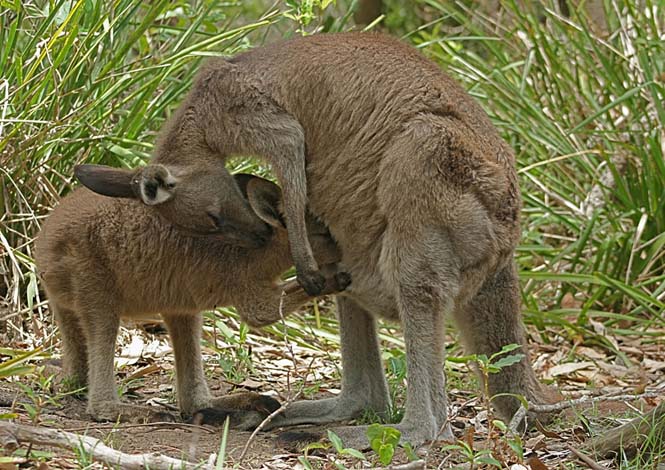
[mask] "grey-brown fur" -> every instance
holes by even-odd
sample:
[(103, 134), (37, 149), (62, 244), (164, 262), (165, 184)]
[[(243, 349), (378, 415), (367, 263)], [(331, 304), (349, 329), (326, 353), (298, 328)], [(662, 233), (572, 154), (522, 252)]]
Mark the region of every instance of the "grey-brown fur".
[[(511, 342), (522, 345), (521, 352), (527, 354), (520, 314), (518, 281), (512, 257), (519, 238), (520, 197), (513, 152), (500, 136), (480, 106), (435, 64), (414, 49), (386, 36), (362, 33), (310, 36), (254, 49), (229, 60), (212, 60), (200, 71), (196, 84), (163, 133), (153, 160), (171, 171), (203, 171), (210, 163), (238, 153), (259, 155), (270, 162), (285, 188), (285, 211), (295, 262), (300, 274), (314, 268), (308, 260), (309, 248), (301, 236), (305, 205), (328, 226), (343, 254), (343, 264), (353, 278), (353, 286), (338, 297), (343, 369), (342, 394), (331, 399), (295, 402), (273, 425), (332, 422), (357, 417), (366, 407), (385, 412), (390, 403), (376, 336), (375, 316), (398, 320), (403, 324), (408, 366), (408, 391), (405, 416), (400, 426), (404, 439), (418, 445), (439, 435), (449, 438), (444, 375), (444, 323), (447, 316), (455, 319), (469, 353), (493, 354)], [(538, 382), (526, 356), (521, 362), (490, 376), (489, 393), (520, 394), (537, 403), (553, 398)], [(348, 447), (367, 446), (364, 427), (334, 428)], [(494, 401), (497, 412), (506, 419), (515, 412), (519, 401), (505, 396)], [(177, 186), (168, 203), (178, 204)]]
[[(139, 201), (104, 197), (82, 188), (65, 197), (47, 219), (36, 241), (36, 260), (62, 339), (64, 371), (75, 383), (88, 386), (88, 411), (96, 419), (130, 419), (150, 417), (146, 408), (121, 403), (117, 396), (113, 370), (113, 358), (120, 317), (138, 318), (153, 314), (161, 314), (168, 328), (175, 352), (179, 410), (185, 415), (210, 406), (247, 411), (238, 425), (245, 427), (256, 425), (266, 401), (256, 394), (239, 394), (213, 399), (208, 390), (201, 361), (200, 342), (202, 323), (200, 311), (234, 304), (243, 320), (256, 327), (279, 320), (281, 302), (284, 315), (291, 312), (311, 298), (300, 288), (282, 298), (282, 291), (289, 285), (279, 282), (280, 275), (292, 265), (287, 233), (278, 220), (279, 190), (274, 184), (262, 179), (243, 175), (235, 178), (241, 180), (258, 223), (268, 222), (272, 232), (260, 247), (241, 248), (220, 234), (194, 235), (172, 225), (163, 217)], [(337, 248), (324, 227), (311, 219), (309, 225), (312, 240), (323, 265), (340, 260)], [(219, 179), (226, 170), (221, 162), (208, 168), (208, 173)], [(326, 286), (328, 293), (337, 289), (337, 278), (331, 277)], [(114, 174), (131, 178), (134, 173), (118, 171)]]

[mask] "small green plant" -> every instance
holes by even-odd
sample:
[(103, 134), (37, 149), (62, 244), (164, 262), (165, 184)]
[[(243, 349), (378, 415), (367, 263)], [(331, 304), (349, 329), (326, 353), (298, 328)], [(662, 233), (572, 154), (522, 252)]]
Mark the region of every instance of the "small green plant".
[(484, 389), (488, 416), (491, 416), (491, 410), (489, 404), (492, 398), (489, 393), (489, 376), (500, 372), (505, 368), (519, 363), (524, 357), (524, 353), (508, 354), (522, 347), (517, 344), (510, 344), (505, 346), (499, 351), (489, 356), (482, 354), (470, 355), (459, 359), (465, 362), (475, 363), (478, 370), (481, 375)]
[(91, 468), (94, 463), (91, 450), (86, 450), (81, 442), (80, 446), (73, 447), (73, 451), (76, 457), (79, 468), (84, 469)]
[(26, 352), (5, 348), (0, 348), (0, 356), (9, 356), (9, 359), (0, 363), (0, 378), (6, 378), (24, 376), (34, 372), (35, 366), (28, 363), (42, 353), (42, 348), (37, 348), (31, 351)]
[(39, 367), (35, 369), (35, 381), (28, 385), (21, 383), (17, 384), (31, 401), (22, 403), (21, 405), (27, 413), (33, 424), (37, 424), (40, 420), (41, 415), (44, 407), (48, 405), (59, 407), (60, 405), (59, 401), (65, 394), (53, 393), (53, 384), (55, 376), (51, 375), (46, 376), (42, 374), (44, 367)]
[[(521, 437), (508, 432), (508, 428), (503, 421), (493, 418), (490, 402), (494, 398), (489, 393), (489, 375), (498, 373), (507, 367), (517, 364), (524, 358), (524, 354), (520, 352), (509, 354), (517, 350), (522, 346), (515, 344), (510, 344), (501, 348), (501, 350), (489, 356), (483, 354), (471, 355), (460, 358), (453, 358), (449, 360), (464, 362), (468, 364), (474, 364), (481, 376), (484, 389), (483, 402), (486, 409), (488, 418), (487, 441), (491, 444), (491, 448), (479, 450), (474, 448), (472, 435), (454, 444), (444, 446), (442, 450), (457, 451), (463, 456), (465, 462), (473, 466), (482, 464), (502, 469), (507, 461), (513, 461), (522, 462), (524, 453)], [(522, 401), (524, 397), (515, 397)]]
[(405, 352), (401, 349), (394, 348), (384, 352), (384, 357), (386, 364), (386, 373), (391, 401), (391, 404), (386, 415), (379, 415), (373, 410), (365, 410), (363, 414), (358, 421), (361, 424), (370, 424), (375, 423), (386, 424), (397, 423), (401, 422), (404, 414), (405, 384), (407, 369)]
[[(356, 449), (350, 448), (345, 448), (342, 441), (340, 437), (330, 430), (328, 430), (328, 439), (332, 444), (336, 452), (341, 456), (349, 456), (354, 457), (360, 460), (366, 460), (362, 452)], [(340, 461), (334, 460), (333, 462), (339, 470), (344, 470), (346, 468)]]
[(474, 468), (478, 465), (492, 466), (498, 468), (502, 468), (501, 462), (492, 456), (492, 451), (489, 449), (475, 449), (471, 443), (460, 440), (458, 443), (444, 446), (441, 450), (459, 452), (463, 457), (465, 463), (469, 464), (470, 468)]
[(229, 427), (229, 417), (227, 417), (224, 424), (220, 446), (219, 452), (217, 458), (215, 462), (215, 470), (223, 470), (225, 465), (226, 455), (226, 451), (228, 435)]
[(253, 371), (253, 366), (251, 348), (247, 343), (249, 329), (246, 324), (240, 323), (237, 332), (231, 329), (224, 320), (214, 317), (214, 323), (216, 330), (220, 332), (228, 346), (224, 348), (218, 348), (214, 341), (207, 345), (217, 353), (219, 364), (229, 381), (234, 382), (241, 382), (249, 376)]
[(371, 424), (367, 430), (367, 434), (372, 450), (377, 454), (382, 465), (386, 466), (391, 463), (397, 447), (401, 438), (401, 432), (395, 428), (378, 424)]

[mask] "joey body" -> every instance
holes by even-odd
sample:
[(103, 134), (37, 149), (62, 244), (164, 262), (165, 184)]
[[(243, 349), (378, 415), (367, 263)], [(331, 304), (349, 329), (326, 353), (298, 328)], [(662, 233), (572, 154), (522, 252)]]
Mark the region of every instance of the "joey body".
[[(251, 154), (268, 159), (284, 187), (285, 217), (295, 263), (300, 272), (313, 272), (309, 244), (302, 241), (300, 219), (306, 208), (325, 223), (342, 252), (342, 263), (354, 281), (338, 298), (343, 370), (341, 395), (325, 400), (296, 402), (273, 421), (272, 426), (340, 421), (357, 417), (365, 407), (384, 413), (390, 404), (377, 341), (375, 317), (399, 320), (404, 330), (408, 368), (406, 413), (399, 427), (405, 440), (417, 445), (440, 436), (453, 437), (447, 420), (444, 368), (444, 320), (451, 316), (460, 328), (462, 340), (470, 353), (494, 354), (507, 344), (518, 343), (525, 359), (491, 376), (488, 388), (492, 394), (519, 394), (536, 403), (551, 400), (549, 392), (538, 383), (529, 361), (519, 307), (519, 287), (512, 257), (519, 238), (520, 195), (513, 152), (500, 136), (480, 106), (440, 68), (411, 47), (385, 36), (361, 32), (303, 37), (247, 51), (230, 60), (214, 59), (203, 67), (191, 93), (164, 131), (152, 163), (163, 165), (169, 173), (202, 171), (213, 158), (224, 159), (231, 154)], [(335, 428), (347, 447), (367, 446), (364, 427)], [(494, 401), (498, 414), (508, 419), (520, 405), (517, 399), (503, 397)], [(175, 188), (170, 199), (175, 208), (182, 201)], [(192, 147), (198, 151), (173, 151)]]
[[(136, 200), (103, 197), (83, 187), (66, 196), (45, 222), (36, 242), (36, 262), (62, 338), (64, 373), (76, 384), (88, 387), (88, 411), (95, 419), (124, 420), (159, 418), (145, 408), (121, 403), (117, 395), (113, 372), (115, 342), (121, 317), (136, 318), (161, 314), (167, 326), (175, 351), (178, 402), (181, 413), (187, 416), (200, 409), (214, 407), (230, 411), (237, 427), (252, 427), (278, 406), (274, 400), (255, 394), (238, 394), (215, 398), (210, 395), (205, 379), (201, 360), (200, 343), (202, 324), (201, 312), (220, 306), (235, 306), (243, 320), (256, 327), (274, 322), (311, 299), (303, 290), (290, 288), (291, 283), (280, 282), (280, 275), (293, 264), (285, 228), (278, 219), (279, 189), (270, 182), (246, 175), (237, 175), (257, 214), (254, 222), (263, 224), (268, 235), (260, 247), (251, 239), (247, 246), (238, 246), (236, 237), (227, 238), (219, 234), (196, 234), (175, 226), (156, 211)], [(337, 247), (323, 226), (310, 217), (309, 224), (313, 243), (323, 264), (335, 263), (340, 259)], [(334, 276), (327, 280), (327, 293), (341, 288)]]

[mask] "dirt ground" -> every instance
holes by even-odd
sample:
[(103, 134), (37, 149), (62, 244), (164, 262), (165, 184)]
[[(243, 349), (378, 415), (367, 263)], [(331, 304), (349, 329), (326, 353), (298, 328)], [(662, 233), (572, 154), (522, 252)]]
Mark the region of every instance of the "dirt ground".
[[(530, 432), (518, 441), (524, 455), (518, 457), (511, 448), (511, 442), (492, 428), (485, 405), (478, 395), (467, 364), (448, 363), (451, 423), (458, 443), (437, 442), (420, 450), (431, 468), (470, 468), (459, 443), (468, 444), (478, 456), (485, 447), (502, 457), (507, 468), (519, 461), (532, 470), (585, 468), (571, 455), (569, 447), (582, 446), (593, 435), (622, 422), (628, 406), (623, 403), (602, 405), (602, 409), (575, 410), (568, 412), (568, 417), (546, 428)], [(35, 376), (25, 376), (19, 382), (28, 385), (27, 393), (18, 383), (0, 382), (0, 414), (18, 413), (15, 422), (55, 428), (97, 438), (114, 448), (126, 453), (157, 453), (194, 462), (206, 461), (211, 454), (220, 452), (221, 432), (219, 428), (174, 423), (137, 425), (92, 422), (85, 412), (85, 399), (72, 396), (60, 396), (54, 384), (40, 385)], [(221, 356), (205, 355), (211, 393), (220, 395), (236, 390), (250, 390), (271, 394), (282, 401), (296, 389), (301, 389), (305, 398), (330, 397), (339, 392), (338, 352), (292, 344), (287, 347), (278, 340), (249, 334), (244, 344), (221, 349)], [(571, 398), (591, 393), (640, 393), (647, 389), (662, 389), (662, 371), (665, 366), (665, 353), (658, 344), (652, 348), (634, 347), (622, 339), (620, 347), (640, 366), (632, 368), (622, 365), (604, 350), (579, 345), (574, 349), (566, 339), (554, 337), (549, 343), (539, 343), (535, 335), (532, 345), (534, 365), (540, 377), (548, 378)], [(146, 404), (173, 410), (175, 399), (173, 380), (174, 371), (172, 354), (164, 331), (147, 334), (145, 330), (122, 329), (116, 367), (123, 400), (135, 404)], [(258, 433), (241, 462), (240, 457), (251, 433), (230, 430), (226, 450), (226, 466), (244, 469), (268, 469), (305, 468), (299, 460), (304, 453), (290, 451), (280, 446), (277, 439), (280, 430)], [(315, 449), (306, 457), (313, 468), (332, 469), (342, 464), (349, 468), (370, 468), (378, 464), (376, 453), (365, 452), (366, 461)], [(43, 462), (41, 468), (82, 468), (81, 459), (71, 452), (35, 445), (38, 450), (51, 451), (38, 459), (25, 462), (29, 466)], [(632, 403), (638, 408), (654, 407), (658, 401), (650, 399)], [(234, 362), (231, 372), (222, 370), (222, 356)], [(401, 448), (392, 463), (404, 463), (409, 460)], [(398, 401), (403, 400), (404, 380), (397, 382)], [(51, 365), (41, 372), (42, 380), (49, 375)], [(602, 468), (615, 468), (613, 461), (607, 460)], [(244, 349), (251, 358), (251, 365), (241, 353)], [(306, 427), (307, 431), (324, 432), (321, 428)], [(249, 369), (234, 377), (245, 365)], [(0, 464), (0, 469), (16, 468)]]

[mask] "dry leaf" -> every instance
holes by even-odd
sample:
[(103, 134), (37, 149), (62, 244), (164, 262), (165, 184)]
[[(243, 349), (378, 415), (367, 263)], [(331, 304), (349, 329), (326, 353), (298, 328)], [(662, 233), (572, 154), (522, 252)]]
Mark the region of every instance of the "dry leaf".
[(546, 464), (541, 461), (537, 456), (532, 456), (527, 459), (527, 463), (531, 469), (532, 470), (549, 470)]
[(127, 365), (135, 364), (141, 357), (145, 344), (143, 339), (140, 335), (136, 334), (132, 336), (131, 343), (123, 348), (119, 356), (115, 358), (115, 367), (119, 369)]
[(583, 303), (579, 300), (575, 299), (574, 295), (572, 293), (568, 292), (563, 297), (561, 301), (561, 307), (567, 309), (576, 309), (581, 307)]
[(563, 376), (571, 374), (579, 370), (588, 368), (594, 366), (594, 363), (589, 361), (584, 361), (580, 362), (576, 362), (561, 364), (553, 367), (546, 371), (545, 376), (547, 378), (551, 378), (559, 376)]
[(159, 371), (161, 370), (160, 366), (155, 363), (146, 366), (138, 369), (129, 375), (128, 375), (126, 379), (127, 381), (137, 379)]

